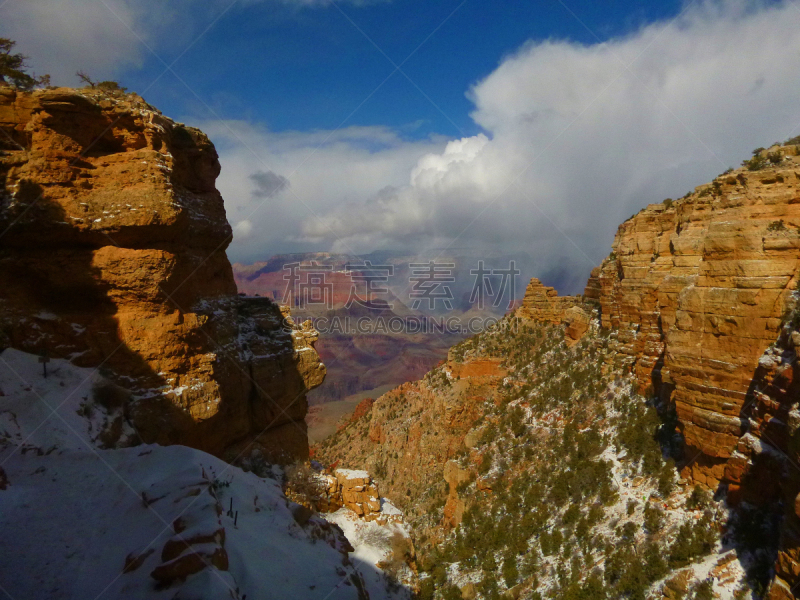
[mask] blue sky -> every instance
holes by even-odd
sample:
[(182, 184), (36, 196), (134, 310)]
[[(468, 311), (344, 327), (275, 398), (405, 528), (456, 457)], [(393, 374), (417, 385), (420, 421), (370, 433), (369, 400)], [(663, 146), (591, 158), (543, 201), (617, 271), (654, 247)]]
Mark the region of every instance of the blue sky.
[[(590, 270), (608, 255), (617, 225), (648, 204), (682, 196), (750, 155), (751, 150), (800, 133), (800, 5), (790, 0), (701, 0), (657, 3), (565, 1), (535, 2), (421, 1), (307, 0), (9, 0), (0, 6), (0, 35), (16, 39), (38, 73), (50, 72), (56, 83), (75, 85), (74, 71), (82, 68), (97, 78), (116, 78), (173, 118), (204, 129), (217, 146), (223, 171), (217, 180), (235, 236), (227, 254), (235, 261), (250, 262), (285, 252), (324, 251), (363, 253), (378, 250), (410, 252), (467, 247), (480, 252), (530, 255), (532, 273), (569, 275), (562, 291), (580, 290)], [(262, 188), (269, 181), (283, 183), (274, 189)]]
[[(681, 6), (676, 2), (596, 2), (571, 0), (567, 5), (556, 1), (487, 3), (474, 0), (431, 2), (405, 0), (361, 6), (346, 5), (301, 8), (268, 3), (221, 6), (204, 15), (209, 24), (225, 13), (172, 68), (221, 118), (240, 118), (243, 113), (275, 130), (334, 129), (342, 124), (379, 125), (401, 128), (405, 135), (418, 137), (436, 133), (459, 137), (478, 133), (479, 128), (468, 116), (473, 107), (465, 94), (472, 84), (491, 73), (504, 57), (527, 42), (551, 38), (568, 39), (587, 44), (598, 42), (589, 29), (602, 39), (623, 35), (649, 22), (676, 15)], [(169, 73), (147, 92), (147, 99), (169, 114), (198, 113), (206, 119), (208, 111)], [(142, 67), (121, 72), (118, 77), (133, 90), (146, 88), (164, 69), (164, 64), (151, 55)], [(157, 52), (168, 64), (183, 50), (180, 44)], [(390, 60), (401, 67), (407, 78), (395, 69)]]

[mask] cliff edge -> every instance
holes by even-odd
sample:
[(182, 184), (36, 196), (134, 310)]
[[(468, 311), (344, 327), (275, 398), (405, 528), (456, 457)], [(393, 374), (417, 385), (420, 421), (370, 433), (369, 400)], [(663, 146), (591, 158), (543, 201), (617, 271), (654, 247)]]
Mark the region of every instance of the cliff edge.
[(55, 358), (66, 358), (79, 367), (95, 367), (130, 393), (120, 395), (125, 420), (134, 427), (141, 441), (185, 444), (233, 461), (258, 449), (266, 460), (284, 461), (308, 457), (305, 425), (306, 391), (322, 382), (325, 370), (313, 348), (317, 332), (298, 326), (270, 300), (239, 297), (225, 251), (232, 237), (222, 199), (214, 184), (221, 169), (214, 146), (203, 132), (172, 121), (137, 96), (89, 89), (56, 89), (22, 92), (0, 87), (0, 345)]

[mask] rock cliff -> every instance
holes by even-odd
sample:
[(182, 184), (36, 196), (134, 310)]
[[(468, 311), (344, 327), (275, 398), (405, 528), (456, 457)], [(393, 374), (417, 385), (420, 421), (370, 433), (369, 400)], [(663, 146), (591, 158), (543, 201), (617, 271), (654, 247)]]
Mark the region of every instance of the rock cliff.
[[(792, 294), (797, 285), (800, 254), (800, 163), (796, 146), (783, 146), (764, 151), (776, 162), (759, 170), (740, 169), (722, 175), (679, 200), (650, 206), (620, 226), (609, 257), (592, 274), (585, 296), (600, 303), (603, 325), (619, 330), (620, 352), (629, 358), (643, 389), (653, 384), (655, 391), (675, 402), (686, 445), (687, 459), (686, 474), (711, 487), (728, 480), (725, 470), (744, 433), (765, 430), (763, 418), (752, 412), (761, 394), (755, 383), (764, 351), (779, 338), (783, 317), (795, 301)], [(771, 424), (770, 445), (780, 445), (787, 435), (785, 422)]]
[(566, 324), (566, 340), (568, 344), (575, 344), (589, 328), (590, 316), (582, 307), (582, 298), (578, 296), (559, 296), (554, 288), (543, 285), (537, 278), (533, 278), (529, 283), (520, 306), (516, 309), (515, 314), (522, 319), (555, 325)]
[(800, 579), (800, 540), (796, 499), (800, 486), (796, 460), (798, 428), (797, 354), (791, 314), (797, 314), (800, 247), (800, 151), (797, 145), (778, 145), (762, 150), (742, 168), (725, 173), (678, 200), (650, 205), (620, 226), (609, 257), (592, 273), (583, 298), (598, 304), (603, 326), (617, 331), (619, 360), (629, 365), (637, 377), (641, 391), (649, 391), (674, 405), (685, 444), (681, 474), (716, 491), (721, 485), (733, 505), (743, 500), (763, 506), (782, 500), (788, 508), (783, 531), (783, 549), (776, 564), (778, 577), (771, 587), (771, 598), (795, 598), (789, 591)]
[[(609, 257), (593, 271), (583, 297), (599, 306), (603, 326), (617, 331), (619, 361), (631, 367), (642, 391), (650, 391), (674, 406), (685, 445), (681, 466), (683, 475), (716, 491), (721, 485), (730, 501), (767, 505), (782, 501), (787, 507), (776, 578), (770, 589), (771, 598), (795, 598), (791, 590), (800, 580), (800, 510), (795, 510), (800, 484), (797, 462), (798, 401), (796, 343), (790, 316), (797, 313), (800, 251), (800, 147), (793, 144), (762, 149), (741, 168), (723, 174), (678, 200), (649, 205), (620, 226)], [(553, 323), (545, 314), (532, 313), (531, 318)]]
[(232, 238), (222, 199), (214, 184), (220, 168), (214, 145), (201, 131), (170, 120), (136, 95), (59, 88), (26, 93), (0, 87), (0, 345), (71, 360), (75, 365), (100, 369), (132, 394), (124, 399), (125, 417), (145, 442), (181, 443), (233, 460), (257, 447), (270, 461), (307, 457), (305, 391), (320, 384), (326, 372), (312, 346), (317, 332), (299, 327), (270, 300), (238, 298), (231, 267), (224, 251)]
[[(797, 432), (800, 428), (798, 379), (800, 231), (800, 148), (792, 143), (761, 150), (741, 168), (729, 171), (677, 200), (650, 205), (620, 225), (609, 256), (593, 271), (583, 297), (562, 297), (533, 279), (515, 316), (524, 321), (563, 326), (565, 346), (570, 347), (591, 329), (591, 304), (610, 338), (604, 374), (621, 369), (634, 375), (638, 391), (668, 412), (662, 434), (668, 438), (674, 422), (682, 438), (682, 454), (677, 463), (684, 481), (727, 494), (728, 507), (746, 506), (731, 512), (731, 531), (738, 536), (735, 523), (755, 505), (763, 516), (785, 506), (779, 549), (765, 550), (761, 560), (777, 558), (768, 594), (771, 599), (795, 598), (800, 576), (800, 477)], [(458, 374), (481, 369), (487, 358), (473, 356), (463, 365), (464, 351), (452, 350), (448, 363), (421, 381), (401, 387), (377, 400), (368, 419), (360, 419), (360, 427), (375, 446), (365, 449), (358, 433), (341, 432), (321, 448), (320, 455), (356, 468), (365, 465), (378, 475), (383, 490), (402, 505), (402, 495), (423, 500), (430, 496), (444, 499), (442, 522), (456, 527), (466, 509), (458, 492), (462, 474), (452, 458), (472, 450), (482, 437), (476, 426), (485, 417), (488, 398), (500, 403), (509, 381), (501, 372), (493, 385), (483, 391), (466, 389), (477, 382)], [(495, 357), (526, 350), (512, 338), (503, 348), (487, 347)], [(492, 494), (493, 479), (478, 477), (476, 487)], [(759, 533), (761, 541), (775, 543), (778, 533)], [(522, 389), (539, 381), (540, 373), (532, 371)]]

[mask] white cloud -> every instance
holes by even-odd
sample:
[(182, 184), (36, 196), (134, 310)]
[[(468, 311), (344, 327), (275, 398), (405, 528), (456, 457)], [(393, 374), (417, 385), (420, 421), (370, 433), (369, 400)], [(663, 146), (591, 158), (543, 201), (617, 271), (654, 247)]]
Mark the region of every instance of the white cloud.
[(555, 40), (527, 44), (468, 92), (476, 108), (471, 116), (489, 135), (451, 141), (442, 152), (429, 153), (418, 160), (404, 185), (376, 192), (369, 200), (336, 206), (321, 218), (306, 218), (302, 232), (311, 242), (324, 240), (335, 249), (368, 245), (498, 244), (508, 250), (529, 250), (545, 258), (542, 268), (556, 268), (565, 261), (578, 261), (586, 271), (607, 253), (617, 225), (643, 205), (681, 195), (749, 155), (749, 149), (797, 134), (800, 126), (800, 12), (789, 3), (769, 4), (733, 1), (696, 5), (672, 23), (655, 23), (624, 38), (590, 46)]
[[(144, 47), (124, 23), (135, 24), (139, 21), (139, 13), (132, 2), (125, 0), (104, 0), (108, 7), (99, 2), (80, 0), (10, 0), (0, 8), (3, 36), (16, 40), (18, 44), (17, 50), (29, 56), (29, 62), (37, 74), (50, 73), (55, 84), (75, 84), (75, 71), (82, 69), (98, 79), (110, 78), (124, 69), (141, 65)], [(148, 35), (143, 30), (140, 35)]]
[(234, 236), (241, 240), (247, 239), (251, 234), (253, 230), (253, 226), (251, 221), (245, 219), (245, 220), (240, 221), (234, 225), (233, 230)]
[[(326, 224), (317, 236), (302, 233), (303, 224), (322, 223), (316, 215), (333, 215), (338, 207), (350, 206), (354, 209), (346, 214), (347, 221), (355, 222), (369, 218), (371, 212), (363, 209), (365, 203), (374, 202), (409, 184), (409, 174), (422, 155), (442, 152), (448, 142), (443, 138), (408, 141), (390, 129), (383, 127), (350, 127), (335, 131), (287, 132), (277, 133), (244, 121), (209, 121), (192, 123), (208, 133), (217, 146), (223, 168), (217, 184), (225, 200), (229, 220), (235, 224), (246, 219), (252, 227), (246, 236), (237, 228), (229, 254), (233, 260), (261, 260), (271, 253), (328, 249), (333, 245), (328, 238), (336, 236)], [(337, 249), (346, 252), (360, 252), (373, 248), (352, 238), (349, 243), (338, 245)]]
[[(494, 72), (467, 91), (475, 107), (471, 117), (486, 133), (457, 141), (441, 138), (411, 141), (387, 127), (349, 127), (344, 130), (276, 133), (244, 121), (192, 123), (206, 129), (219, 148), (223, 169), (219, 183), (236, 236), (229, 251), (233, 259), (254, 260), (274, 252), (328, 249), (359, 253), (382, 247), (420, 248), (483, 245), (534, 254), (543, 271), (576, 264), (587, 271), (607, 253), (617, 225), (643, 205), (682, 194), (749, 155), (750, 149), (797, 134), (800, 129), (800, 11), (790, 2), (710, 1), (693, 5), (676, 21), (652, 24), (622, 38), (588, 46), (558, 39), (530, 42), (503, 60)], [(51, 71), (57, 82), (82, 67), (99, 78), (112, 77), (123, 69), (140, 64), (147, 51), (103, 3), (84, 0), (12, 0), (0, 9), (4, 35), (18, 40), (39, 73)], [(177, 0), (168, 4), (154, 0), (103, 0), (155, 48), (190, 40), (228, 5), (227, 0)], [(325, 4), (325, 0), (285, 0), (297, 7)]]

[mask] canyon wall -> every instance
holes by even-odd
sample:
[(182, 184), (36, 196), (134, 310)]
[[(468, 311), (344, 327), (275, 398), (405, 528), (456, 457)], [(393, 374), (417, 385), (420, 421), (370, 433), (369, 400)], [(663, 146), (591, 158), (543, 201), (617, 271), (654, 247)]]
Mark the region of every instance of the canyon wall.
[[(769, 595), (772, 600), (795, 598), (800, 572), (800, 406), (798, 275), (800, 264), (800, 158), (797, 146), (775, 146), (762, 152), (763, 165), (755, 171), (745, 167), (725, 173), (680, 199), (648, 206), (619, 227), (610, 256), (593, 272), (582, 297), (559, 297), (555, 291), (533, 278), (515, 315), (524, 321), (564, 326), (564, 341), (571, 346), (587, 332), (593, 305), (604, 329), (610, 332), (613, 367), (632, 371), (642, 393), (656, 395), (675, 409), (678, 426), (685, 443), (679, 465), (684, 481), (726, 492), (730, 507), (743, 501), (761, 507), (785, 506), (780, 545)], [(455, 526), (464, 508), (456, 492), (462, 473), (453, 467), (452, 459), (476, 446), (475, 424), (504, 385), (506, 373), (480, 358), (464, 359), (464, 346), (451, 349), (447, 363), (418, 382), (406, 384), (376, 400), (369, 414), (316, 448), (321, 459), (367, 468), (378, 477), (387, 494), (403, 505), (404, 496), (416, 500), (438, 493), (447, 481), (444, 521)], [(492, 352), (506, 356), (517, 346), (506, 340)], [(490, 489), (491, 485), (479, 478), (478, 487)], [(407, 506), (407, 514), (415, 517), (414, 506)]]
[(270, 300), (239, 298), (225, 251), (232, 237), (222, 199), (214, 184), (221, 168), (213, 144), (201, 131), (172, 121), (134, 94), (60, 88), (26, 93), (0, 87), (0, 345), (71, 360), (75, 365), (93, 367), (131, 393), (123, 399), (125, 417), (145, 442), (184, 443), (233, 461), (257, 448), (270, 460), (305, 458), (308, 453), (305, 425), (306, 391), (322, 382), (325, 371), (313, 347), (317, 332), (297, 325)]
[[(770, 149), (783, 157), (775, 164), (754, 172), (745, 168), (722, 175), (679, 200), (649, 206), (620, 226), (609, 257), (593, 272), (584, 296), (599, 303), (603, 326), (617, 329), (621, 354), (628, 357), (643, 389), (653, 385), (655, 391), (674, 401), (686, 443), (687, 475), (711, 487), (728, 480), (726, 468), (742, 436), (751, 429), (759, 430), (774, 414), (753, 419), (752, 409), (762, 393), (753, 385), (764, 351), (778, 340), (784, 315), (794, 305), (800, 255), (800, 163), (795, 145)], [(763, 441), (780, 446), (785, 432)]]
[(800, 240), (800, 161), (797, 146), (775, 146), (760, 153), (765, 166), (755, 171), (745, 167), (722, 175), (679, 200), (649, 206), (620, 226), (609, 257), (592, 273), (584, 297), (599, 304), (603, 326), (617, 329), (621, 356), (634, 370), (643, 391), (649, 389), (674, 405), (685, 444), (681, 474), (714, 490), (723, 483), (732, 504), (744, 500), (757, 505), (782, 500), (787, 508), (777, 579), (772, 585), (770, 598), (794, 598), (789, 590), (800, 581), (800, 507), (795, 500), (800, 489), (796, 457), (798, 428), (797, 347), (800, 341), (790, 315), (796, 310)]

